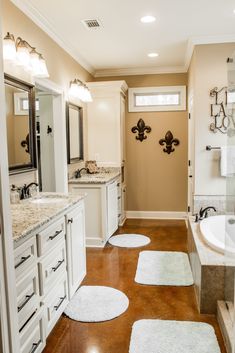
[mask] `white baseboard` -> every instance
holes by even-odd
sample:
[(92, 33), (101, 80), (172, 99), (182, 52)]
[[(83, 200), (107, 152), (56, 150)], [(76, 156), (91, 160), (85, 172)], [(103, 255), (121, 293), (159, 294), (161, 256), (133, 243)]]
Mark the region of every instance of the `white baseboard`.
[(126, 211), (126, 218), (128, 219), (132, 218), (133, 219), (187, 219), (187, 212), (170, 212), (152, 211)]

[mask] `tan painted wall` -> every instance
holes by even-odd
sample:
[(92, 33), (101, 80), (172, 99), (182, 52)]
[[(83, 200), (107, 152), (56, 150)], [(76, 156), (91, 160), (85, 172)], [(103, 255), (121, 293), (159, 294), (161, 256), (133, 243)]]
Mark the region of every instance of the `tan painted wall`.
[[(187, 205), (187, 112), (155, 112), (129, 113), (126, 111), (126, 136), (127, 158), (127, 210), (132, 211), (186, 211)], [(162, 75), (146, 75), (100, 78), (95, 80), (125, 80), (129, 87), (165, 86), (170, 85), (187, 85), (187, 74), (166, 74)], [(180, 142), (180, 146), (176, 148), (175, 152), (169, 155), (162, 151), (162, 146), (158, 144), (159, 139), (164, 138), (165, 134), (168, 130), (172, 131), (175, 137), (179, 138)], [(137, 123), (140, 118), (144, 119), (145, 123), (151, 127), (152, 131), (148, 136), (147, 140), (140, 142), (135, 139), (135, 135), (131, 132), (131, 128)]]
[[(84, 81), (89, 81), (94, 80), (92, 76), (68, 54), (58, 45), (44, 32), (36, 25), (23, 13), (8, 0), (3, 0), (3, 36), (8, 31), (16, 36), (20, 36), (36, 47), (38, 51), (42, 53), (46, 60), (50, 76), (50, 80), (54, 82), (67, 92), (69, 87), (69, 82), (76, 77)], [(17, 179), (17, 175), (13, 177), (9, 177), (17, 184), (18, 179), (19, 179), (19, 184), (22, 183), (22, 176)], [(31, 178), (36, 175), (34, 173), (25, 173), (25, 180), (29, 181), (29, 174)], [(86, 110), (84, 105), (84, 130), (86, 135)], [(9, 73), (15, 76), (15, 72), (8, 72)], [(87, 150), (86, 145), (85, 146), (85, 155)]]
[(210, 105), (214, 100), (209, 97), (210, 90), (215, 87), (221, 88), (228, 85), (227, 72), (227, 65), (226, 61), (233, 53), (235, 49), (235, 43), (229, 43), (225, 44), (201, 45), (195, 47), (193, 58), (189, 71), (189, 97), (192, 97), (192, 122), (194, 126), (190, 139), (190, 143), (195, 146), (192, 148), (195, 149), (192, 155), (195, 167), (194, 176), (194, 195), (226, 195), (226, 178), (220, 176), (220, 152), (216, 150), (210, 152), (206, 151), (206, 145), (217, 146), (222, 146), (227, 144), (227, 136), (219, 132), (214, 133), (209, 130), (209, 124), (214, 121), (210, 116)]
[(7, 118), (7, 131), (8, 153), (8, 161), (10, 166), (22, 164), (26, 164), (30, 163), (30, 156), (25, 150), (26, 148), (21, 146), (21, 142), (25, 139), (29, 131), (29, 116), (17, 115), (14, 114), (14, 93), (20, 91), (20, 90), (11, 86), (7, 85), (6, 88), (6, 100), (7, 104), (6, 108)]

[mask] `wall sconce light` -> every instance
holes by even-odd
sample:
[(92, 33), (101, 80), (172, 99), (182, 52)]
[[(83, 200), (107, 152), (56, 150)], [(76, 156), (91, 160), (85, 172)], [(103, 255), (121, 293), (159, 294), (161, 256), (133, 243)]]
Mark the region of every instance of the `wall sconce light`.
[(33, 76), (38, 77), (44, 78), (48, 78), (49, 74), (47, 69), (46, 62), (42, 55), (36, 51), (36, 48), (32, 47), (28, 42), (19, 37), (15, 41), (14, 35), (7, 32), (7, 34), (4, 38), (3, 43), (3, 59), (13, 64), (21, 66), (27, 71), (31, 72)]
[(74, 80), (70, 82), (69, 95), (73, 97), (77, 98), (84, 102), (92, 102), (92, 99), (91, 94), (89, 89), (83, 82), (78, 79), (74, 79)]

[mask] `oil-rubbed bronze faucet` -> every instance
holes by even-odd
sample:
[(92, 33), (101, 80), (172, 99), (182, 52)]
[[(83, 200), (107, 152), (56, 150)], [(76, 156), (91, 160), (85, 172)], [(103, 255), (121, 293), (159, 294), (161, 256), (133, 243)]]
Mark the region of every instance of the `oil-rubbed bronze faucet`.
[(31, 183), (27, 185), (25, 183), (24, 186), (18, 189), (20, 194), (20, 199), (22, 199), (20, 200), (25, 199), (31, 196), (30, 193), (30, 187), (34, 185), (37, 186), (38, 186), (38, 183), (34, 182), (31, 182)]
[(75, 178), (80, 178), (81, 177), (81, 173), (84, 169), (87, 173), (87, 168), (80, 168), (82, 169), (77, 169), (79, 170), (75, 171)]
[(205, 209), (201, 208), (199, 212), (199, 220), (203, 220), (201, 219), (206, 218), (208, 217), (208, 210), (212, 209), (215, 213), (216, 212), (216, 208), (212, 206), (208, 206), (210, 207), (206, 207)]

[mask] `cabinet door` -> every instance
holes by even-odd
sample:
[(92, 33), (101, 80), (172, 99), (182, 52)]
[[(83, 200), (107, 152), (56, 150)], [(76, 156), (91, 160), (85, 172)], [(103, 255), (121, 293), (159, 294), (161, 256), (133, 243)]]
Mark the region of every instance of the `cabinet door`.
[(96, 160), (103, 166), (119, 167), (121, 164), (120, 129), (120, 94), (111, 92), (95, 93), (92, 92), (93, 102), (88, 104), (88, 113), (87, 117), (88, 131), (88, 159), (92, 160)]
[(118, 198), (117, 181), (113, 182), (107, 186), (107, 230), (108, 238), (117, 230), (118, 226)]
[(85, 202), (81, 201), (78, 206), (66, 215), (67, 227), (67, 256), (68, 268), (69, 290), (69, 298), (70, 300), (86, 274), (86, 258), (85, 235), (85, 220), (84, 203)]

